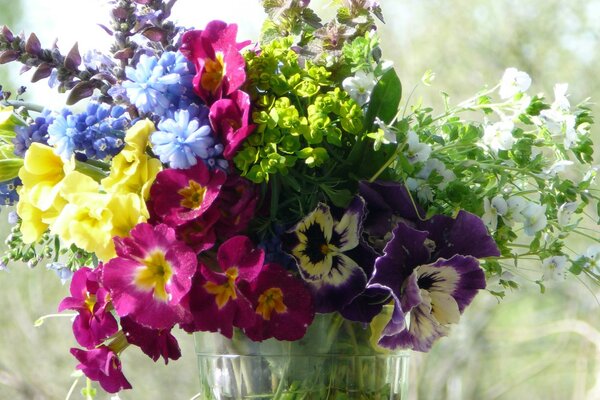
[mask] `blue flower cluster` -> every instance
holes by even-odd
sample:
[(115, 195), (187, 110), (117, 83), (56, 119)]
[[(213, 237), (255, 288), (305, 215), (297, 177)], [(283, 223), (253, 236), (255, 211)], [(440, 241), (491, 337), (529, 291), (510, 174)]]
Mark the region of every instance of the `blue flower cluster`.
[(22, 184), (20, 178), (16, 178), (9, 181), (0, 182), (0, 206), (5, 205), (10, 206), (15, 204), (18, 200), (18, 195), (16, 190), (18, 186)]
[(208, 120), (208, 107), (193, 104), (188, 107), (174, 112), (173, 116), (162, 119), (157, 126), (157, 131), (152, 134), (151, 139), (154, 151), (163, 163), (167, 163), (170, 167), (182, 169), (189, 168), (197, 163), (197, 158), (202, 159), (210, 169), (216, 167), (226, 170), (228, 165), (227, 161), (222, 158), (223, 145), (216, 141)]
[(56, 153), (64, 159), (69, 159), (75, 152), (79, 156), (102, 161), (119, 153), (123, 147), (125, 131), (130, 125), (130, 119), (122, 106), (112, 106), (92, 101), (88, 105), (85, 112), (78, 114), (74, 114), (69, 110), (64, 110), (57, 116), (48, 128), (48, 144), (54, 146)]
[(15, 129), (16, 136), (13, 140), (15, 156), (16, 155), (23, 158), (27, 149), (35, 142), (45, 144), (47, 144), (48, 136), (48, 126), (54, 121), (54, 117), (50, 110), (44, 109), (40, 115), (34, 119), (30, 125), (24, 126), (16, 126)]
[(142, 54), (135, 68), (126, 67), (125, 73), (128, 80), (121, 83), (128, 98), (142, 113), (153, 113), (161, 117), (174, 113), (175, 107), (178, 107), (182, 97), (194, 97), (192, 83), (195, 68), (180, 52), (165, 52), (159, 57)]

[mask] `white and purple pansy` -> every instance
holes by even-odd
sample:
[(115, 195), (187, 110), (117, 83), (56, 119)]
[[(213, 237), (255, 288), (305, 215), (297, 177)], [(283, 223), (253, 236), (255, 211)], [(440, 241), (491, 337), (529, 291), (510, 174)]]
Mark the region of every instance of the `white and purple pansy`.
[(358, 261), (364, 258), (363, 252), (369, 252), (363, 245), (360, 239), (365, 206), (364, 200), (357, 196), (352, 201), (339, 221), (335, 220), (330, 209), (326, 204), (319, 203), (318, 207), (288, 231), (287, 240), (289, 253), (293, 255), (296, 260), (301, 277), (308, 283), (314, 294), (316, 311), (321, 313), (338, 311), (348, 304), (365, 289), (368, 277)]
[[(408, 348), (420, 351), (428, 351), (435, 340), (448, 334), (450, 324), (458, 322), (460, 315), (471, 302), (479, 289), (485, 288), (485, 276), (477, 258), (499, 255), (499, 250), (488, 233), (482, 220), (474, 215), (461, 210), (455, 218), (439, 215), (427, 220), (418, 219), (416, 206), (411, 203), (412, 212), (404, 205), (395, 203), (393, 199), (378, 190), (383, 187), (385, 192), (397, 192), (399, 202), (410, 200), (405, 188), (400, 185), (378, 185), (364, 184), (371, 191), (366, 197), (374, 200), (374, 214), (385, 212), (388, 223), (396, 223), (390, 234), (385, 234), (385, 245), (382, 256), (377, 258), (373, 274), (368, 283), (367, 289), (388, 290), (395, 304), (391, 318), (383, 330), (379, 343), (383, 347), (395, 349)], [(410, 322), (407, 327), (405, 316), (410, 312)], [(371, 212), (371, 205), (367, 200), (367, 210)]]

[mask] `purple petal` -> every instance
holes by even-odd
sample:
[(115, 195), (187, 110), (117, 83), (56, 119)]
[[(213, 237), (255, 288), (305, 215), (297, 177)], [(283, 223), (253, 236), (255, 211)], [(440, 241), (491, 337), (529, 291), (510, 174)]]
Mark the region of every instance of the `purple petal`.
[(475, 215), (461, 210), (455, 220), (447, 216), (439, 215), (435, 216), (428, 220), (419, 224), (419, 228), (430, 232), (430, 237), (436, 244), (436, 258), (449, 258), (457, 254), (472, 256), (476, 258), (480, 258), (492, 256), (499, 256), (500, 252), (494, 240), (489, 234), (485, 225), (481, 219)]

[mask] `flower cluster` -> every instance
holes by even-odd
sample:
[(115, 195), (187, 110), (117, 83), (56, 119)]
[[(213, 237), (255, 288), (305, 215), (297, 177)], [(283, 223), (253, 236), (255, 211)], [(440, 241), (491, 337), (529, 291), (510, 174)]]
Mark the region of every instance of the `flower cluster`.
[[(382, 59), (374, 22), (382, 13), (374, 1), (345, 1), (334, 20), (323, 24), (306, 2), (263, 2), (268, 17), (260, 42), (237, 41), (237, 25), (214, 20), (201, 30), (185, 30), (166, 22), (173, 2), (114, 2), (113, 13), (119, 39), (112, 54), (80, 57), (76, 47), (65, 57), (46, 61), (49, 76), (56, 67), (75, 101), (92, 96), (84, 112), (26, 107), (6, 99), (0, 105), (0, 205), (15, 206), (7, 251), (0, 265), (19, 260), (35, 265), (45, 259), (70, 285), (70, 293), (57, 308), (76, 312), (72, 330), (79, 347), (71, 349), (81, 371), (111, 394), (131, 387), (122, 370), (121, 355), (132, 344), (153, 359), (176, 360), (182, 355), (172, 330), (217, 332), (231, 339), (237, 329), (255, 342), (270, 338), (292, 341), (302, 338), (317, 313), (337, 313), (347, 320), (372, 325), (377, 348), (427, 351), (448, 331), (490, 279), (501, 283), (487, 290), (502, 298), (505, 288), (517, 287), (517, 278), (506, 278), (516, 261), (538, 260), (538, 275), (523, 277), (539, 284), (582, 273), (600, 282), (600, 240), (580, 225), (589, 205), (599, 204), (590, 128), (593, 122), (585, 103), (572, 108), (565, 84), (555, 85), (553, 102), (527, 94), (532, 78), (515, 68), (507, 69), (499, 84), (438, 115), (419, 105), (401, 110), (402, 86), (391, 62)], [(574, 233), (593, 242), (584, 254), (570, 254), (566, 239)], [(32, 38), (17, 52), (34, 65), (44, 55)], [(0, 44), (24, 42), (4, 28)], [(481, 121), (463, 119), (464, 112), (484, 112)], [(11, 58), (15, 49), (1, 52), (2, 60)], [(139, 33), (145, 40), (129, 40)], [(95, 70), (94, 80), (83, 79)]]

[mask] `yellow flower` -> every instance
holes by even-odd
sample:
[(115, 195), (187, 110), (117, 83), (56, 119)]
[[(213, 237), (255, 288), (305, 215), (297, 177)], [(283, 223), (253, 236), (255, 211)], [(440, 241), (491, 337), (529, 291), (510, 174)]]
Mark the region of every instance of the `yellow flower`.
[(111, 194), (107, 207), (112, 212), (112, 222), (113, 228), (111, 233), (113, 237), (116, 236), (124, 237), (129, 236), (130, 231), (139, 223), (145, 222), (148, 218), (145, 203), (138, 195), (131, 193), (126, 194)]
[(138, 122), (128, 130), (125, 139), (125, 147), (118, 155), (113, 158), (109, 176), (101, 181), (102, 186), (107, 192), (125, 194), (133, 193), (139, 196), (141, 201), (141, 211), (145, 218), (149, 217), (147, 209), (144, 200), (148, 199), (150, 188), (162, 166), (159, 160), (148, 156), (145, 151), (148, 145), (149, 136), (154, 130), (154, 125), (148, 120), (144, 120)]
[(19, 191), (19, 202), (17, 206), (17, 212), (23, 221), (21, 229), (24, 242), (29, 243), (37, 241), (59, 214), (66, 203), (60, 195), (61, 185), (66, 173), (74, 168), (71, 163), (65, 164), (53, 151), (51, 147), (37, 143), (33, 143), (26, 153), (23, 165), (19, 171), (19, 176), (22, 182), (22, 187)]
[[(61, 187), (61, 195), (68, 203), (50, 227), (52, 232), (59, 236), (61, 240), (68, 244), (73, 244), (82, 249), (96, 254), (100, 260), (108, 260), (114, 256), (114, 246), (112, 242), (113, 214), (108, 206), (111, 196), (99, 193), (99, 185), (91, 178), (75, 170), (66, 176)], [(127, 212), (125, 209), (120, 212)]]
[(125, 141), (125, 145), (124, 150), (129, 151), (135, 151), (139, 153), (144, 153), (148, 145), (150, 135), (155, 131), (155, 126), (150, 120), (146, 119), (137, 122), (126, 132)]
[[(14, 114), (12, 106), (5, 107), (0, 104), (0, 132), (3, 133), (2, 131), (8, 132), (13, 131), (16, 125), (22, 125), (22, 123)], [(12, 136), (14, 136), (14, 132), (12, 132)]]

